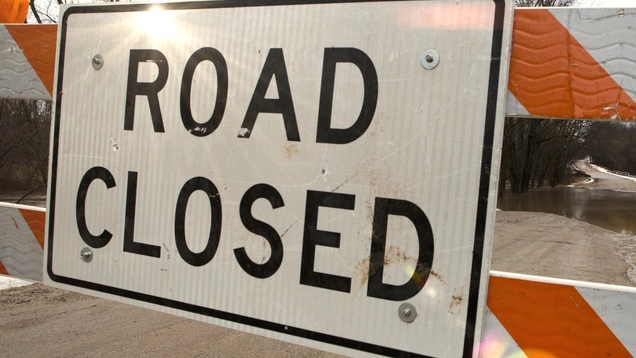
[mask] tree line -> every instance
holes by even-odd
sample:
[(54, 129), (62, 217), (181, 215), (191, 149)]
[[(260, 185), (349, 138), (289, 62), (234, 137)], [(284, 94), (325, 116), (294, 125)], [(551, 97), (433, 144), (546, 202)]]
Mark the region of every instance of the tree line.
[(604, 167), (618, 171), (627, 172), (633, 175), (636, 174), (636, 148), (633, 143), (636, 143), (636, 123), (618, 122), (602, 122), (592, 122), (587, 136), (584, 150), (579, 157), (587, 157), (591, 162)]
[(31, 100), (0, 99), (0, 190), (4, 192), (9, 191), (17, 191), (25, 194), (46, 187), (48, 167), (48, 149), (51, 118), (51, 101)]
[(532, 188), (548, 185), (553, 187), (566, 181), (567, 167), (572, 160), (580, 156), (585, 147), (586, 139), (590, 132), (590, 121), (522, 118), (507, 118), (505, 122), (500, 173), (500, 184), (499, 193), (503, 196), (504, 188), (509, 187), (513, 193), (523, 193)]

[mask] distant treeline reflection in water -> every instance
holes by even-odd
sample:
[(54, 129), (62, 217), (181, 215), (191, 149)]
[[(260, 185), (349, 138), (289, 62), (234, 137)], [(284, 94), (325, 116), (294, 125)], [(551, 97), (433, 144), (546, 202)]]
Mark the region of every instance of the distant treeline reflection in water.
[(620, 233), (636, 234), (636, 192), (632, 192), (598, 189), (570, 188), (535, 189), (523, 194), (511, 194), (507, 192), (504, 196), (498, 199), (497, 208), (506, 211), (523, 211), (551, 213), (586, 222), (610, 230)]

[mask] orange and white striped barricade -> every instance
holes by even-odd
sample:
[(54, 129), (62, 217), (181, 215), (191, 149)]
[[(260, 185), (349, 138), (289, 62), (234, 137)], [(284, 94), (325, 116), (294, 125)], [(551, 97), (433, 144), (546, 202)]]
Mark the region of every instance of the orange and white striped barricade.
[(42, 100), (50, 100), (53, 86), (54, 66), (56, 49), (57, 25), (26, 25), (16, 24), (14, 25), (0, 25), (0, 98), (8, 98)]
[(14, 204), (0, 203), (0, 274), (9, 275), (16, 278), (42, 282), (42, 277), (44, 237), (45, 209), (34, 207)]
[[(0, 26), (0, 98), (50, 101), (52, 92), (56, 49), (57, 25), (42, 25), (6, 24)], [(42, 281), (42, 270), (45, 210), (40, 208), (4, 203), (0, 203), (0, 274), (36, 281)]]
[(481, 346), (481, 357), (636, 357), (636, 288), (602, 284), (491, 271), (484, 336)]
[(583, 8), (519, 8), (515, 10), (506, 112), (508, 116), (544, 117), (570, 119), (599, 119), (636, 120), (636, 39), (633, 35), (633, 25), (636, 18), (636, 9), (625, 8), (617, 9)]
[[(41, 25), (7, 24), (0, 26), (0, 98), (36, 100), (51, 100), (56, 49), (57, 25)], [(0, 274), (36, 281), (42, 281), (42, 270), (45, 210), (40, 208), (4, 203), (0, 203)]]

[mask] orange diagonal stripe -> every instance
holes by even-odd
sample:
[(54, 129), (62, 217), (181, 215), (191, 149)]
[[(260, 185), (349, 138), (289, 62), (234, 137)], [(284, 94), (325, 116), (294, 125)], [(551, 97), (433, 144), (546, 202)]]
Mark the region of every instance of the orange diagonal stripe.
[(632, 357), (624, 346), (574, 287), (497, 277), (491, 276), (488, 299), (489, 308), (528, 357), (548, 356), (563, 357)]
[(11, 35), (18, 46), (35, 71), (38, 76), (47, 90), (52, 96), (56, 49), (57, 25), (5, 25), (6, 29)]
[(589, 53), (547, 9), (528, 9), (515, 12), (513, 38), (508, 87), (511, 92), (530, 114), (539, 116), (567, 118), (595, 118), (636, 119), (636, 103), (630, 97)]
[(45, 217), (45, 213), (43, 212), (23, 209), (19, 209), (19, 210), (35, 237), (39, 244), (42, 249), (44, 248), (44, 239)]
[(2, 262), (1, 260), (0, 262), (0, 274), (6, 275), (10, 275), (9, 274), (6, 268)]

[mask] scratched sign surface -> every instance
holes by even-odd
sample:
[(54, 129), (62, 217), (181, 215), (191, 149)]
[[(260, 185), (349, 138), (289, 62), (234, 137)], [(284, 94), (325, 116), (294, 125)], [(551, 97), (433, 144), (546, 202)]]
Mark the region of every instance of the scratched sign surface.
[(450, 2), (410, 1), (340, 3), (216, 1), (212, 2), (65, 7), (60, 28), (46, 256), (47, 283), (344, 354), (455, 356), (472, 352), (481, 330), (493, 214), (493, 182), (501, 133), (510, 5), (499, 1)]

